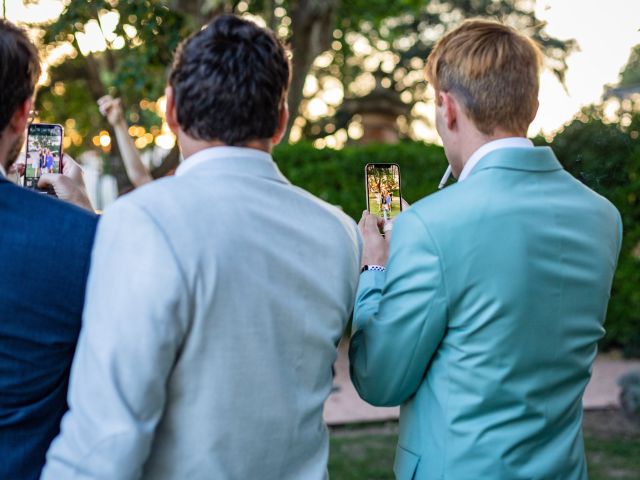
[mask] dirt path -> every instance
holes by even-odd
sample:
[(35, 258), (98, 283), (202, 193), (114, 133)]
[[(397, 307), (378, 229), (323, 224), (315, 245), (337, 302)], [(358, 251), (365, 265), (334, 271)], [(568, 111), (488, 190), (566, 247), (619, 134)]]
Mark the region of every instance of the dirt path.
[[(334, 382), (338, 389), (332, 393), (325, 404), (324, 413), (325, 419), (329, 425), (338, 425), (367, 422), (378, 422), (397, 419), (399, 414), (399, 408), (380, 408), (371, 406), (360, 399), (349, 378), (348, 345), (344, 339), (340, 344), (338, 351), (338, 358), (335, 366), (336, 376)], [(586, 390), (583, 403), (586, 410), (595, 410), (619, 408), (619, 388), (617, 384), (617, 379), (626, 372), (636, 369), (640, 370), (640, 360), (626, 360), (615, 354), (601, 354), (597, 358), (593, 368), (592, 379)]]

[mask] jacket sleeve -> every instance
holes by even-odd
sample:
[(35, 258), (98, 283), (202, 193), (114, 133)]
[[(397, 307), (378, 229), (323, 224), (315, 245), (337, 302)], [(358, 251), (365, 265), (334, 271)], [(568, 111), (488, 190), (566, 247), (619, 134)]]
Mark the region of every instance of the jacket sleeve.
[(434, 241), (420, 217), (410, 210), (398, 218), (394, 227), (390, 255), (386, 272), (362, 272), (354, 314), (354, 330), (350, 346), (351, 378), (356, 389), (362, 398), (373, 405), (392, 406), (401, 404), (414, 395), (423, 379), (431, 359), (443, 338), (447, 323), (447, 295), (442, 272), (441, 257)]
[(63, 418), (60, 433), (49, 449), (42, 479), (116, 479), (125, 480), (139, 478), (151, 447), (155, 429), (163, 413), (166, 395), (166, 383), (188, 327), (187, 287), (176, 256), (163, 231), (143, 209), (124, 201), (108, 210), (99, 223), (88, 282), (82, 329), (72, 368), (68, 398), (70, 409)]

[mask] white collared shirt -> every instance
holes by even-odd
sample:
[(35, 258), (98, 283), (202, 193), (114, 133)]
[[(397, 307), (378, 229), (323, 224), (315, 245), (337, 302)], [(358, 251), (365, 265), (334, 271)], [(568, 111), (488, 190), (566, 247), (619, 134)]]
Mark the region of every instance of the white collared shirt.
[(532, 141), (523, 137), (510, 137), (491, 141), (483, 145), (474, 152), (465, 164), (461, 173), (458, 179), (458, 182), (465, 180), (469, 175), (478, 162), (488, 154), (496, 150), (507, 148), (534, 148), (534, 145)]
[(272, 156), (268, 153), (258, 149), (243, 147), (219, 146), (217, 147), (212, 147), (201, 150), (191, 155), (180, 164), (176, 170), (175, 175), (179, 176), (184, 174), (188, 171), (205, 162), (222, 158), (227, 159), (240, 157), (245, 158), (249, 157), (272, 162)]
[(6, 171), (3, 166), (3, 165), (0, 164), (0, 176), (4, 177), (6, 178), (7, 176)]

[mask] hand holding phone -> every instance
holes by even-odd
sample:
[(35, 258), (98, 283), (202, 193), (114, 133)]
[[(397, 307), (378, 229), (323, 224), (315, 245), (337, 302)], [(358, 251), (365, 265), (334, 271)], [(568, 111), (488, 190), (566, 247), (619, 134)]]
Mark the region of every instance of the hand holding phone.
[(31, 123), (28, 128), (24, 185), (25, 187), (44, 191), (38, 188), (38, 181), (41, 175), (45, 173), (60, 173), (61, 169), (63, 127), (58, 124)]
[(89, 197), (84, 180), (82, 168), (67, 154), (63, 154), (61, 161), (61, 168), (62, 172), (60, 174), (50, 173), (43, 173), (38, 182), (38, 187), (42, 190), (53, 192), (57, 198), (93, 212), (94, 210)]

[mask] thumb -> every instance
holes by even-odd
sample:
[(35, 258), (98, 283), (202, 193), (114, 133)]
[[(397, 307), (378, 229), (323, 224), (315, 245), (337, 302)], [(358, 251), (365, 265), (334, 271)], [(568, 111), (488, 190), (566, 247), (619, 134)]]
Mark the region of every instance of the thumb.
[(38, 181), (38, 188), (44, 189), (48, 187), (52, 187), (55, 189), (56, 186), (60, 184), (64, 179), (60, 178), (64, 176), (60, 174), (49, 173), (45, 173), (41, 175)]
[(363, 217), (364, 223), (364, 230), (379, 233), (378, 218), (380, 218), (375, 215), (368, 214)]

